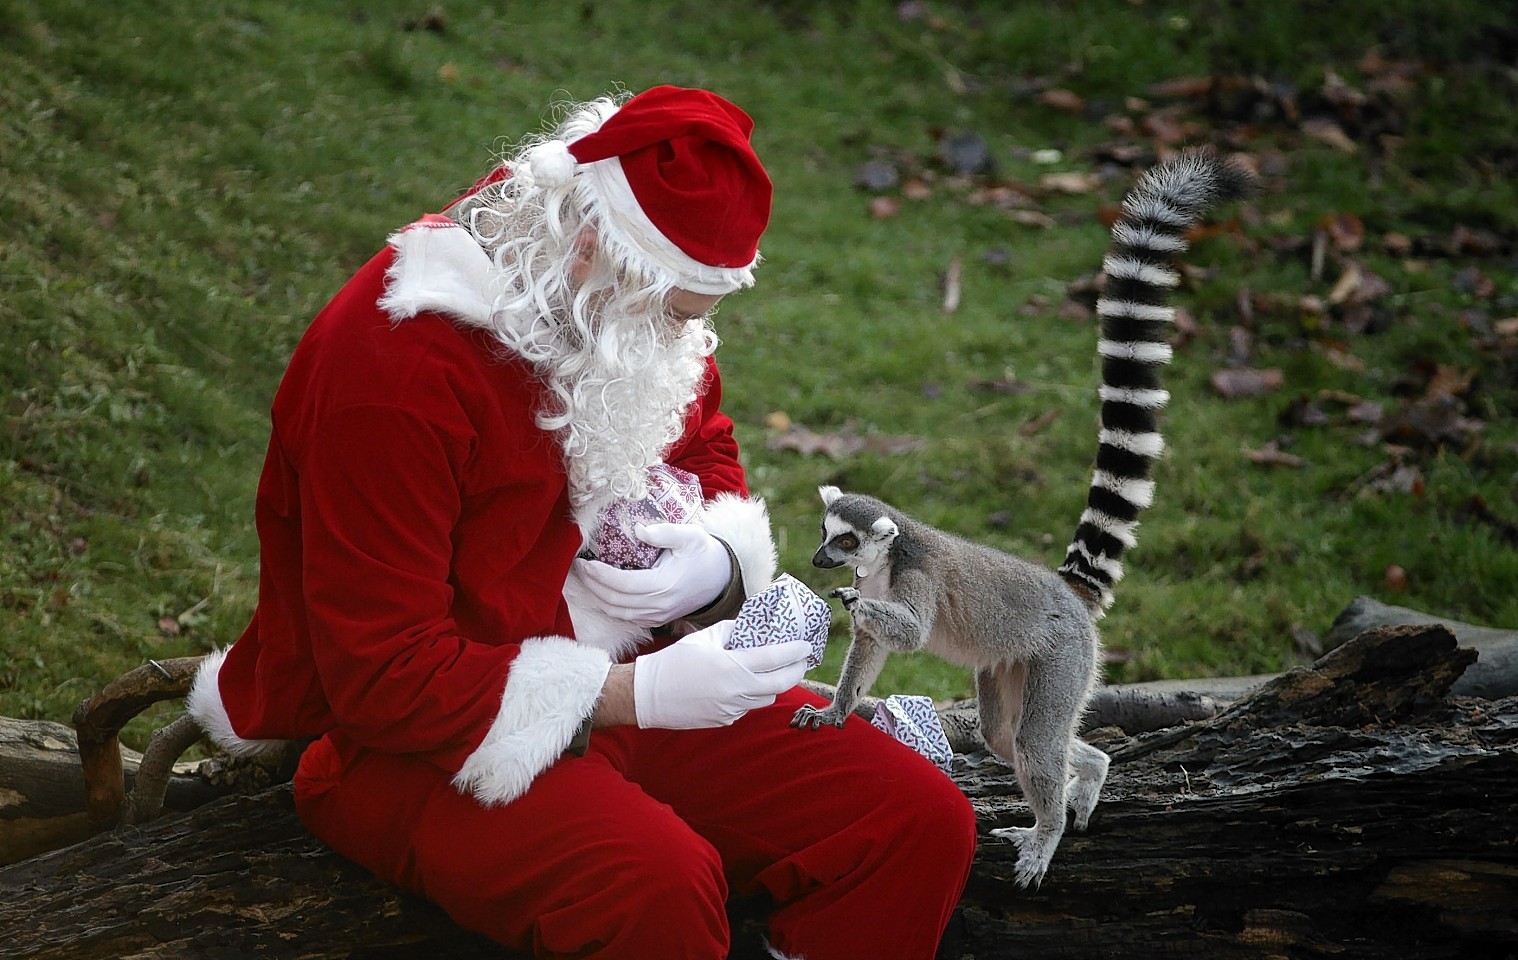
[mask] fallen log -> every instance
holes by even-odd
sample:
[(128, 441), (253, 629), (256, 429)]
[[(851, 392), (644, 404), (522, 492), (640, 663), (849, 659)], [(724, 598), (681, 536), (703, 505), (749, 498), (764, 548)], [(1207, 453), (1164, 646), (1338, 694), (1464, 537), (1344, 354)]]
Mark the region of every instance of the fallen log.
[[(86, 786), (74, 728), (48, 721), (25, 721), (0, 717), (0, 864), (11, 863), (87, 839), (100, 830), (85, 813)], [(233, 783), (212, 773), (221, 764), (208, 762), (206, 767), (186, 763), (171, 771), (164, 785), (163, 809), (187, 812), (234, 789)], [(137, 771), (143, 757), (134, 751), (121, 750), (124, 785), (135, 790)]]
[[(1090, 832), (1066, 835), (1042, 888), (1024, 892), (1012, 882), (1012, 844), (984, 834), (968, 888), (938, 956), (955, 960), (1024, 957), (1412, 958), (1503, 957), (1518, 954), (1518, 701), (1448, 698), (1447, 689), (1473, 658), (1441, 624), (1371, 629), (1308, 667), (1283, 674), (1207, 720), (1101, 742), (1115, 762)], [(455, 928), (439, 910), (376, 880), (311, 840), (295, 819), (287, 785), (107, 834), (0, 870), (0, 956), (47, 960), (140, 957), (394, 958), (510, 956), (480, 938)], [(957, 758), (954, 778), (972, 799), (984, 829), (1031, 821), (1009, 770), (982, 751)], [(735, 904), (735, 958), (761, 957), (755, 929), (763, 904)]]

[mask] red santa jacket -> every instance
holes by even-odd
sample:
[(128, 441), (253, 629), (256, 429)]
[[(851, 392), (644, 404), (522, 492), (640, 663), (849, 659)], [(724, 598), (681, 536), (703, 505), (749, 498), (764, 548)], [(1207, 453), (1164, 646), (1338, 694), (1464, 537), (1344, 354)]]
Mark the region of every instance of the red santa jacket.
[[(541, 388), (521, 361), (508, 357), (477, 323), (490, 311), (484, 280), (491, 263), (464, 229), (431, 216), (391, 238), (391, 244), (356, 273), (315, 319), (293, 355), (272, 407), (273, 429), (254, 508), (261, 547), (259, 602), (252, 622), (232, 648), (207, 658), (189, 698), (189, 709), (216, 741), (235, 753), (255, 752), (273, 743), (334, 733), (349, 744), (422, 757), (455, 774), (455, 784), (486, 802), (509, 802), (561, 754), (594, 706), (610, 664), (637, 632), (575, 614), (564, 588), (583, 535), (572, 519), (565, 468), (556, 441), (533, 423)], [(774, 550), (762, 501), (749, 500), (714, 362), (705, 390), (687, 413), (685, 434), (665, 459), (701, 478), (708, 528), (734, 546), (749, 592), (764, 588), (774, 574)]]

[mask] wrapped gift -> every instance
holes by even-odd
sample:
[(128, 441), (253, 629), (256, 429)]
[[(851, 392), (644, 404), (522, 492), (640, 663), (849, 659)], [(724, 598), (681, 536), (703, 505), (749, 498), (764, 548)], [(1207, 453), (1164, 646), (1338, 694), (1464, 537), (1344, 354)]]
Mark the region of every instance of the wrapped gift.
[(925, 756), (946, 773), (951, 771), (953, 754), (932, 701), (928, 696), (892, 695), (881, 700), (872, 719), (872, 724)]
[(827, 602), (789, 574), (782, 574), (769, 587), (745, 600), (736, 617), (735, 625), (727, 645), (731, 649), (755, 647), (798, 639), (807, 640), (813, 647), (807, 661), (809, 668), (821, 665), (826, 646), (831, 618), (831, 608)]
[(590, 549), (596, 559), (626, 569), (648, 569), (657, 560), (662, 548), (643, 543), (634, 533), (636, 526), (659, 523), (686, 523), (696, 521), (701, 515), (703, 498), (699, 480), (693, 473), (659, 463), (648, 470), (648, 493), (642, 500), (625, 500), (614, 503), (603, 512), (597, 531), (590, 544)]

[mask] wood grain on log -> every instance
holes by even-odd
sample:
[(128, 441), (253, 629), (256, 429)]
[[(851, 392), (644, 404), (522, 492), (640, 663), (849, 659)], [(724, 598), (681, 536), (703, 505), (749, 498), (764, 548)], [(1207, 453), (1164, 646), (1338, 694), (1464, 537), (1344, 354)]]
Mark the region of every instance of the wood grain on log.
[[(985, 834), (992, 827), (1031, 822), (1011, 771), (984, 753), (959, 758), (954, 776), (977, 808), (984, 835), (969, 884), (939, 955), (942, 959), (1180, 957), (1503, 958), (1518, 952), (1518, 700), (1447, 699), (1442, 693), (1469, 658), (1443, 627), (1373, 629), (1309, 668), (1286, 674), (1209, 720), (1102, 743), (1115, 761), (1090, 831), (1066, 835), (1042, 888), (1024, 892), (1013, 883), (1014, 845)], [(0, 955), (49, 960), (136, 957), (400, 958), (509, 956), (480, 938), (455, 928), (436, 908), (379, 882), (311, 840), (294, 817), (287, 786), (233, 798), (0, 869)], [(732, 956), (764, 957), (746, 926)]]

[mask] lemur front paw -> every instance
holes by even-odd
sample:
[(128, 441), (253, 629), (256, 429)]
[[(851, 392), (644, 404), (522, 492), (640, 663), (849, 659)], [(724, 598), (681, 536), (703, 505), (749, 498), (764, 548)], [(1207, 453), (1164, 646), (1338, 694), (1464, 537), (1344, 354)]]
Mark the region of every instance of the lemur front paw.
[(797, 728), (814, 730), (819, 729), (821, 725), (828, 724), (837, 727), (842, 727), (848, 714), (844, 711), (840, 710), (835, 703), (825, 708), (819, 708), (808, 704), (800, 707), (793, 716), (790, 725)]
[(834, 597), (840, 600), (846, 610), (851, 610), (853, 606), (860, 598), (860, 593), (855, 587), (839, 587), (830, 591), (830, 596)]

